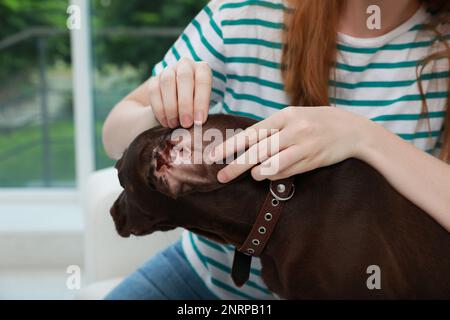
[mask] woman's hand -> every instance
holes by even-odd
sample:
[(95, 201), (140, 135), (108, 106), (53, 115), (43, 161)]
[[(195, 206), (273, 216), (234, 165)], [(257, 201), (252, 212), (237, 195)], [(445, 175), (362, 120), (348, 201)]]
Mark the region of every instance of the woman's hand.
[[(248, 147), (247, 151), (241, 155), (218, 173), (218, 180), (223, 183), (228, 182), (253, 167), (251, 173), (254, 179), (259, 180), (267, 179), (274, 180), (285, 178), (321, 167), (331, 165), (351, 157), (359, 157), (360, 147), (364, 142), (366, 130), (370, 127), (371, 122), (367, 119), (342, 109), (331, 107), (287, 107), (268, 118), (250, 127), (216, 147), (211, 160), (217, 161), (244, 150)], [(261, 129), (276, 129), (277, 133), (267, 136), (257, 136)], [(257, 159), (250, 163), (243, 159)], [(268, 146), (277, 146), (272, 149)]]
[(183, 127), (187, 128), (193, 125), (193, 121), (197, 124), (203, 124), (206, 120), (208, 112), (209, 106), (212, 82), (212, 75), (211, 70), (206, 62), (195, 62), (187, 58), (181, 58), (174, 66), (168, 67), (161, 72), (158, 76), (152, 77), (149, 81), (148, 87), (150, 96), (150, 105), (156, 118), (163, 126), (173, 128), (178, 127), (180, 123)]

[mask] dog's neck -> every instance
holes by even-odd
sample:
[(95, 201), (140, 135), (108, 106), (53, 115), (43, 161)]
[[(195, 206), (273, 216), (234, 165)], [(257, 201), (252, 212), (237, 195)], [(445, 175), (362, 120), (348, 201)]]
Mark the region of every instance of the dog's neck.
[(194, 193), (183, 197), (179, 199), (180, 203), (184, 205), (188, 210), (184, 215), (177, 218), (179, 226), (217, 241), (240, 247), (248, 235), (255, 221), (259, 210), (266, 196), (265, 187), (266, 183), (256, 182), (250, 178), (245, 178), (238, 182), (229, 184), (214, 192), (208, 193)]

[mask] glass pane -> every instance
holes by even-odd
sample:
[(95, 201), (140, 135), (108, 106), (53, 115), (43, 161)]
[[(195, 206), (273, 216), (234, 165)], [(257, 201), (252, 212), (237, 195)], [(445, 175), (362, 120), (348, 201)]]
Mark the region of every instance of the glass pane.
[(91, 0), (91, 6), (93, 51), (95, 68), (94, 79), (94, 97), (96, 132), (96, 164), (97, 170), (114, 164), (105, 154), (101, 141), (101, 130), (103, 122), (112, 107), (127, 94), (150, 76), (153, 65), (161, 59), (167, 50), (194, 16), (200, 11), (207, 2), (206, 0), (182, 0), (160, 1), (136, 0), (121, 1), (117, 0)]
[(72, 102), (72, 80), (70, 58), (70, 35), (65, 26), (67, 2), (59, 0), (44, 0), (38, 1), (24, 0), (22, 1), (0, 1), (0, 19), (1, 23), (0, 34), (0, 187), (72, 187), (75, 183), (74, 152), (74, 136)]

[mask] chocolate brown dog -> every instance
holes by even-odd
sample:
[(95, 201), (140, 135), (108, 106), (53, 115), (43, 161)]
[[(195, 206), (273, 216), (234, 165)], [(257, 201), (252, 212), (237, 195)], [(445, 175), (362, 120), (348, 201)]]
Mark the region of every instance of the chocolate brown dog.
[[(282, 215), (261, 257), (263, 279), (270, 290), (286, 299), (422, 299), (450, 299), (450, 234), (421, 210), (393, 189), (379, 173), (361, 161), (350, 159), (341, 163), (296, 176), (295, 181), (296, 195), (285, 204)], [(225, 165), (213, 164), (173, 164), (170, 155), (177, 142), (171, 140), (171, 129), (157, 127), (143, 133), (135, 139), (116, 166), (119, 172), (119, 178), (124, 190), (110, 210), (120, 236), (141, 235), (182, 227), (213, 240), (239, 247), (247, 237), (268, 191), (268, 182), (256, 182), (247, 174), (233, 182), (223, 185), (217, 182), (216, 173)], [(255, 122), (246, 118), (217, 115), (211, 116), (203, 128), (216, 128), (224, 132), (226, 128), (246, 128)], [(371, 275), (367, 268), (373, 265), (380, 267), (381, 289), (368, 289), (367, 280)]]

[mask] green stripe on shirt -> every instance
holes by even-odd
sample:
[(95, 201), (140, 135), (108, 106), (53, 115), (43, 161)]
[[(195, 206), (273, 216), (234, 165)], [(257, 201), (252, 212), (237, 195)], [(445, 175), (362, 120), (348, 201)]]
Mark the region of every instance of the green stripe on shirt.
[[(365, 81), (353, 83), (349, 83), (340, 81), (329, 80), (329, 86), (340, 88), (353, 90), (360, 88), (382, 88), (403, 87), (412, 85), (416, 83), (418, 79), (413, 79), (409, 80), (389, 81)], [(228, 74), (225, 76), (229, 79), (235, 80), (240, 82), (244, 82), (253, 83), (262, 86), (272, 88), (277, 90), (284, 91), (284, 84), (268, 80), (253, 76), (242, 75), (234, 74)], [(422, 75), (421, 80), (426, 81), (436, 79), (443, 79), (448, 78), (450, 74), (447, 70), (443, 72), (440, 72), (425, 74)]]
[[(386, 51), (396, 51), (401, 50), (418, 48), (425, 47), (429, 47), (435, 42), (439, 40), (436, 36), (434, 39), (427, 41), (421, 41), (404, 43), (392, 44), (387, 44), (383, 46), (377, 47), (363, 47), (365, 48), (353, 47), (342, 44), (337, 44), (337, 50), (344, 51), (354, 53), (369, 54), (373, 54), (383, 50)], [(450, 39), (450, 36), (446, 36), (445, 39)]]
[(180, 58), (180, 55), (175, 47), (176, 46), (172, 46), (171, 51), (177, 61), (180, 60), (181, 56)]
[(215, 49), (213, 45), (207, 40), (203, 33), (203, 31), (199, 22), (194, 19), (192, 22), (192, 23), (197, 30), (199, 34), (201, 41), (203, 44), (211, 54), (221, 61), (224, 62), (225, 62), (225, 57)]
[(197, 239), (201, 242), (210, 247), (216, 250), (221, 252), (226, 253), (226, 250), (222, 248), (222, 246), (205, 238), (201, 236), (197, 236)]
[[(394, 104), (399, 102), (410, 101), (421, 101), (423, 97), (419, 94), (411, 94), (409, 95), (405, 95), (395, 99), (387, 100), (354, 100), (334, 98), (330, 98), (330, 103), (340, 105), (356, 107), (382, 107)], [(447, 98), (447, 92), (430, 92), (425, 94), (425, 99), (430, 99)]]
[(438, 137), (441, 133), (440, 129), (439, 131), (424, 132), (406, 133), (398, 133), (397, 135), (402, 138), (406, 140), (410, 140), (426, 138)]
[(236, 19), (234, 20), (223, 20), (222, 22), (222, 26), (242, 26), (246, 25), (255, 26), (261, 26), (274, 29), (285, 29), (285, 27), (284, 23), (271, 22), (271, 21), (259, 19)]
[[(183, 40), (187, 47), (194, 61), (202, 61), (202, 59), (198, 56), (193, 47), (188, 36), (187, 37), (184, 33), (181, 35), (181, 39)], [(212, 71), (212, 75), (217, 78), (224, 82), (226, 82), (226, 76), (219, 72), (213, 69)]]
[(224, 42), (225, 44), (234, 45), (238, 44), (251, 45), (257, 45), (266, 47), (271, 48), (280, 49), (282, 48), (282, 44), (277, 42), (274, 42), (262, 39), (250, 38), (224, 38)]
[(414, 120), (416, 121), (420, 119), (425, 119), (430, 118), (428, 119), (437, 118), (444, 118), (446, 113), (447, 112), (441, 111), (443, 112), (430, 112), (422, 114), (399, 114), (383, 115), (371, 118), (372, 121), (399, 121), (403, 120), (408, 121)]
[[(437, 36), (434, 40), (404, 43), (394, 44), (389, 44), (384, 46), (378, 47), (366, 48), (353, 47), (346, 45), (337, 43), (337, 49), (341, 51), (364, 54), (372, 54), (376, 53), (381, 50), (390, 51), (394, 51), (417, 48), (426, 47), (432, 46), (431, 45), (438, 40)], [(280, 42), (275, 42), (257, 38), (237, 38), (224, 38), (224, 44), (234, 44), (257, 45), (267, 47), (269, 48), (282, 49), (284, 43)], [(238, 21), (226, 20), (227, 25), (239, 25), (240, 23)], [(445, 38), (450, 39), (450, 35)]]
[(249, 1), (236, 2), (226, 3), (220, 6), (219, 10), (221, 11), (225, 9), (231, 9), (243, 7), (248, 6), (259, 6), (274, 9), (285, 10), (289, 10), (287, 11), (291, 10), (285, 6), (281, 3), (275, 3), (266, 1), (258, 0), (247, 0)]
[(361, 72), (365, 71), (369, 69), (388, 69), (405, 68), (416, 67), (420, 61), (403, 61), (401, 62), (394, 62), (392, 63), (388, 62), (384, 62), (370, 63), (366, 65), (358, 66), (341, 63), (336, 63), (336, 68), (340, 70), (342, 70), (354, 72)]
[(261, 98), (261, 97), (249, 94), (239, 93), (236, 92), (232, 89), (228, 87), (227, 86), (226, 91), (226, 92), (230, 93), (232, 97), (236, 100), (246, 100), (250, 101), (269, 107), (278, 109), (282, 109), (286, 107), (288, 105), (281, 103), (279, 103), (274, 101)]
[(275, 82), (257, 77), (253, 76), (240, 75), (234, 74), (228, 74), (225, 76), (229, 79), (236, 80), (240, 82), (247, 82), (252, 83), (266, 87), (268, 87), (279, 90), (283, 91), (284, 89), (284, 84)]
[[(354, 83), (341, 82), (332, 80), (329, 81), (330, 86), (335, 86), (338, 88), (348, 89), (367, 88), (382, 88), (403, 87), (412, 85), (418, 81), (417, 79), (412, 79), (410, 80), (386, 81), (365, 81)], [(436, 79), (443, 79), (448, 78), (450, 74), (447, 70), (443, 72), (438, 72), (421, 75), (421, 80), (424, 81)]]
[(258, 65), (276, 69), (280, 69), (281, 65), (281, 63), (275, 62), (268, 60), (260, 58), (252, 57), (245, 57), (240, 56), (236, 57), (226, 57), (226, 63), (235, 63), (252, 64), (256, 64)]
[(211, 10), (207, 5), (204, 10), (208, 15), (210, 19), (210, 24), (212, 28), (220, 38), (223, 38), (223, 34), (222, 31), (215, 21), (213, 16), (213, 12)]
[(248, 112), (239, 111), (233, 110), (229, 107), (227, 103), (223, 102), (223, 107), (225, 111), (229, 114), (232, 114), (244, 117), (248, 117), (256, 120), (259, 121), (263, 120), (264, 118), (261, 117), (252, 113)]

